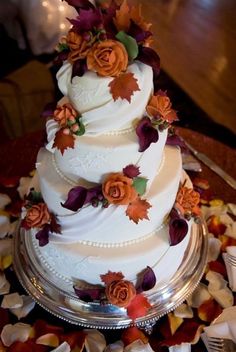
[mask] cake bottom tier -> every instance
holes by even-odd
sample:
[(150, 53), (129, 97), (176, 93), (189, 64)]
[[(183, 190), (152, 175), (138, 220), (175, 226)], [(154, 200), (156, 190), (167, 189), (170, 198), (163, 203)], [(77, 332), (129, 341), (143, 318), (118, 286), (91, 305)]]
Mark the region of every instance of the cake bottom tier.
[(194, 236), (195, 228), (196, 224), (189, 223), (189, 230), (185, 238), (178, 244), (174, 246), (170, 246), (169, 241), (168, 227), (164, 226), (157, 231), (155, 235), (140, 243), (136, 243), (125, 247), (105, 248), (94, 247), (76, 243), (72, 244), (60, 244), (50, 243), (44, 247), (39, 247), (36, 239), (32, 235), (32, 241), (35, 257), (39, 259), (42, 266), (51, 272), (52, 275), (60, 279), (62, 284), (74, 286), (74, 284), (83, 286), (85, 282), (91, 284), (101, 284), (100, 275), (105, 274), (109, 271), (116, 272), (122, 272), (126, 279), (135, 283), (138, 279), (139, 275), (148, 266), (154, 270), (157, 280), (157, 286), (161, 286), (166, 283), (175, 274), (183, 259), (191, 237)]

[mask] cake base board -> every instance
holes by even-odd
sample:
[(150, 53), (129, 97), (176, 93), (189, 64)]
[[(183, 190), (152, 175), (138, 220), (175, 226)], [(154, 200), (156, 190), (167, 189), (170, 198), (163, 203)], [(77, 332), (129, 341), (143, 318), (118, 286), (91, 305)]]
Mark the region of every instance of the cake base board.
[(204, 272), (207, 256), (208, 241), (207, 236), (207, 227), (200, 218), (199, 222), (192, 227), (191, 231), (193, 231), (185, 256), (180, 266), (175, 274), (168, 283), (153, 289), (145, 293), (151, 305), (146, 315), (133, 321), (127, 316), (125, 309), (109, 304), (102, 305), (98, 302), (93, 302), (89, 303), (81, 301), (75, 294), (70, 287), (61, 289), (59, 278), (55, 277), (42, 266), (39, 259), (34, 257), (30, 251), (29, 241), (29, 237), (25, 235), (25, 230), (19, 226), (19, 228), (14, 238), (14, 268), (20, 282), (25, 289), (39, 305), (52, 314), (70, 323), (90, 328), (107, 329), (119, 329), (128, 327), (134, 325), (147, 330), (161, 317), (176, 308), (191, 294), (198, 284)]

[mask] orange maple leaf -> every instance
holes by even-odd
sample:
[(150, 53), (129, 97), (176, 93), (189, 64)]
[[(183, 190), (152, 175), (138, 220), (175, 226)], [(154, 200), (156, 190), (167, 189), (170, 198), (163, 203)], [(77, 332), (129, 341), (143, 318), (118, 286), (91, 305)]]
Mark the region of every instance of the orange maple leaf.
[(137, 83), (137, 79), (135, 77), (134, 79), (134, 74), (130, 72), (119, 75), (119, 76), (116, 77), (109, 83), (110, 91), (115, 102), (118, 98), (125, 99), (130, 102), (131, 101), (131, 97), (135, 91), (140, 91), (140, 89)]
[(135, 297), (128, 306), (127, 309), (127, 313), (129, 317), (133, 320), (134, 320), (137, 318), (142, 317), (146, 315), (147, 311), (151, 306), (147, 298), (141, 294), (139, 294), (135, 296)]
[(134, 22), (136, 24), (141, 27), (144, 31), (149, 31), (152, 24), (150, 23), (145, 22), (143, 17), (142, 16), (142, 5), (140, 4), (137, 6), (132, 6), (131, 10), (130, 11), (130, 17)]
[(61, 152), (63, 156), (64, 151), (68, 148), (74, 148), (74, 136), (70, 134), (65, 134), (63, 131), (63, 129), (60, 129), (60, 130), (56, 132), (54, 142), (53, 147), (55, 147), (61, 151)]
[(100, 275), (100, 277), (102, 281), (103, 282), (107, 285), (114, 281), (118, 281), (123, 279), (124, 277), (124, 275), (120, 272), (112, 272), (109, 270), (106, 274), (102, 275)]
[(149, 220), (147, 210), (152, 206), (145, 200), (143, 200), (138, 197), (138, 198), (131, 203), (129, 205), (126, 211), (126, 215), (129, 216), (130, 220), (133, 220), (136, 224), (141, 220), (145, 219)]
[(130, 26), (130, 13), (129, 15), (130, 9), (126, 0), (124, 0), (121, 5), (119, 10), (116, 11), (116, 14), (113, 20), (114, 23), (118, 31), (123, 31), (127, 32)]

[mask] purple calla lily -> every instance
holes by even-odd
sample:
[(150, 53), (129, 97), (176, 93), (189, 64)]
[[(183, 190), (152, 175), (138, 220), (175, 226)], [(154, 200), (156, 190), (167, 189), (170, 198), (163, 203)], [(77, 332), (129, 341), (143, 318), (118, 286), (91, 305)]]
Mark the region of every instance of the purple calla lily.
[(68, 194), (68, 198), (64, 204), (60, 203), (63, 207), (73, 211), (76, 211), (81, 208), (85, 205), (92, 202), (95, 198), (99, 200), (104, 197), (103, 196), (102, 191), (102, 187), (103, 186), (99, 185), (88, 189), (86, 188), (81, 186), (75, 187), (70, 190)]
[(37, 232), (35, 236), (36, 238), (39, 242), (39, 246), (43, 247), (44, 246), (48, 244), (49, 240), (50, 225), (48, 224), (46, 224), (41, 230)]
[(75, 286), (74, 285), (74, 290), (77, 296), (82, 300), (86, 302), (90, 302), (96, 300), (94, 301), (99, 300), (100, 302), (101, 297), (104, 292), (104, 288), (95, 288), (85, 289), (81, 289)]
[(81, 9), (85, 9), (94, 8), (94, 5), (88, 0), (65, 0), (69, 5), (75, 8), (78, 13), (79, 13)]
[(188, 231), (188, 224), (186, 220), (180, 216), (176, 210), (174, 209), (173, 208), (170, 214), (169, 229), (170, 242), (170, 246), (172, 246), (176, 245), (182, 241), (185, 237)]
[(150, 145), (151, 143), (155, 143), (158, 141), (159, 137), (159, 135), (157, 129), (153, 127), (151, 121), (148, 117), (145, 117), (140, 120), (136, 129), (136, 133), (139, 139), (139, 151), (142, 152), (146, 150)]
[(139, 54), (137, 58), (137, 60), (138, 60), (152, 67), (154, 75), (154, 81), (159, 74), (160, 70), (160, 59), (158, 55), (152, 48), (148, 47), (139, 46)]
[(142, 278), (139, 283), (137, 288), (136, 286), (136, 289), (137, 293), (142, 293), (143, 291), (147, 291), (151, 289), (155, 286), (156, 282), (156, 277), (154, 272), (151, 267), (147, 266), (147, 267), (142, 274)]

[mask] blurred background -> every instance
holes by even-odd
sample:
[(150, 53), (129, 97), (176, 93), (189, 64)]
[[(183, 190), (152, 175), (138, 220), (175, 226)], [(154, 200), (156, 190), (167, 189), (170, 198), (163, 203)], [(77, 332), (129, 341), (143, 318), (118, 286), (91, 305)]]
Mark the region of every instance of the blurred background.
[[(232, 147), (236, 147), (236, 23), (236, 0), (133, 0), (132, 3), (141, 3), (144, 17), (152, 23), (152, 30), (155, 36), (154, 46), (161, 58), (161, 71), (159, 79), (160, 88), (167, 91), (173, 102), (173, 107), (177, 110), (180, 120), (177, 124), (205, 134), (218, 140)], [(0, 143), (36, 130), (43, 128), (45, 123), (40, 115), (45, 105), (50, 102), (59, 98), (55, 77), (56, 72), (53, 62), (55, 55), (55, 47), (59, 39), (68, 31), (69, 23), (65, 17), (72, 18), (76, 16), (75, 10), (64, 1), (56, 0), (0, 0), (0, 41), (1, 45), (0, 66)]]

